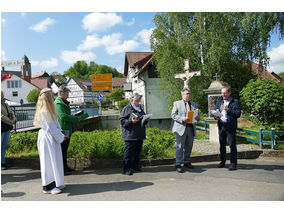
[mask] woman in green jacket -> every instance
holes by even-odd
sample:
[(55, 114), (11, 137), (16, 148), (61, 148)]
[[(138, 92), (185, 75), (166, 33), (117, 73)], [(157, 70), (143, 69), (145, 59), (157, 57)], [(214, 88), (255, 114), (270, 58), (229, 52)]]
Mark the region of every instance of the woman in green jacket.
[(59, 118), (59, 122), (61, 126), (62, 130), (68, 131), (69, 132), (68, 137), (69, 135), (69, 139), (64, 141), (61, 145), (63, 158), (64, 172), (65, 176), (66, 175), (70, 174), (67, 172), (73, 171), (72, 169), (68, 168), (67, 163), (67, 151), (69, 146), (70, 140), (72, 133), (73, 124), (76, 124), (82, 120), (86, 119), (89, 115), (86, 113), (82, 115), (78, 116), (71, 115), (71, 109), (70, 111), (69, 101), (68, 103), (67, 99), (69, 96), (70, 90), (66, 87), (63, 85), (59, 87), (58, 93), (58, 97), (54, 100), (55, 109), (57, 113)]

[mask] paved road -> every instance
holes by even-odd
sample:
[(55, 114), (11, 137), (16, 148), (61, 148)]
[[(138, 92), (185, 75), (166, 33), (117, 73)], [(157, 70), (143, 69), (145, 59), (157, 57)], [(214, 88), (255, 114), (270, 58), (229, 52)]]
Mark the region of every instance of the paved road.
[(145, 200), (149, 201), (170, 200), (174, 201), (181, 200), (204, 200), (202, 201), (213, 200), (215, 201), (224, 200), (284, 200), (284, 158), (276, 159), (239, 160), (239, 169), (236, 171), (229, 171), (224, 168), (220, 169), (216, 168), (217, 162), (211, 162), (195, 163), (195, 169), (186, 171), (185, 173), (181, 174), (175, 172), (172, 165), (166, 166), (149, 167), (145, 168), (142, 173), (136, 173), (132, 176), (126, 176), (121, 174), (119, 169), (109, 169), (90, 171), (77, 172), (69, 176), (65, 176), (65, 182), (67, 186), (64, 190), (62, 194), (54, 195), (46, 195), (41, 192), (41, 186), (40, 171), (27, 169), (13, 169), (2, 171), (2, 178), (1, 182), (2, 186), (1, 192), (3, 201), (12, 200), (22, 201), (27, 200), (37, 201), (38, 200), (76, 200), (81, 201), (96, 200), (109, 200), (113, 201), (130, 200)]

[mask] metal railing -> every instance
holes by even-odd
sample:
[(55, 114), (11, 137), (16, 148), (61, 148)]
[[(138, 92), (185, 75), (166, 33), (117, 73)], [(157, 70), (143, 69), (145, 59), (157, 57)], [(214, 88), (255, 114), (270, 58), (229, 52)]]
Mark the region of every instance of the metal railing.
[(202, 130), (208, 132), (209, 132), (209, 122), (205, 121), (198, 121), (196, 127), (196, 129)]
[[(14, 113), (17, 121), (17, 123), (13, 125), (13, 128), (15, 132), (20, 129), (32, 127), (34, 126), (33, 123), (36, 107), (34, 106), (10, 106), (10, 107)], [(86, 105), (82, 106), (76, 105), (72, 105), (74, 106), (70, 106), (72, 114), (74, 114), (79, 111), (84, 109), (84, 113), (88, 113), (89, 116), (94, 116), (99, 114), (99, 108), (97, 107), (90, 107)]]

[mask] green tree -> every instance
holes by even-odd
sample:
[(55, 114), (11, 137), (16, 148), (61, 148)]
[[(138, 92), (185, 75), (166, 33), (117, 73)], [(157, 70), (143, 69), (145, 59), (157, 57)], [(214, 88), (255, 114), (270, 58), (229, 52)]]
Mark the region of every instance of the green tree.
[(114, 102), (117, 102), (123, 100), (124, 92), (123, 90), (119, 88), (117, 88), (113, 89), (108, 95), (105, 96)]
[(123, 77), (123, 74), (118, 72), (116, 69), (105, 65), (101, 65), (95, 64), (92, 60), (89, 65), (84, 61), (78, 61), (64, 73), (65, 76), (69, 75), (70, 77), (77, 78), (81, 78), (90, 79), (92, 74), (104, 74), (111, 73), (113, 77)]
[(27, 101), (31, 103), (37, 103), (39, 95), (41, 90), (39, 89), (34, 89), (32, 90), (31, 90), (27, 96)]
[(284, 120), (284, 83), (279, 83), (274, 80), (268, 79), (263, 80), (259, 80), (255, 81), (251, 80), (242, 90), (240, 94), (241, 94), (241, 101), (244, 111), (255, 116), (259, 122), (260, 121), (264, 125), (272, 126), (276, 124), (282, 124), (282, 129), (284, 126), (283, 124)]
[(154, 52), (154, 62), (163, 81), (162, 88), (168, 88), (168, 98), (172, 107), (172, 102), (180, 98), (180, 91), (183, 87), (183, 81), (174, 78), (174, 74), (183, 72), (184, 63), (184, 59), (188, 58), (190, 62), (190, 71), (201, 70), (201, 76), (197, 77), (193, 77), (190, 81), (190, 85), (192, 92), (192, 99), (198, 103), (202, 111), (207, 111), (207, 98), (202, 90), (207, 88), (214, 79), (213, 75), (218, 74), (218, 80), (225, 81), (231, 85), (234, 95), (238, 97), (240, 90), (247, 84), (249, 80), (255, 78), (251, 70), (250, 62), (257, 60), (264, 67), (268, 64), (267, 47), (270, 43), (271, 32), (279, 32), (280, 38), (284, 38), (284, 13), (156, 13), (154, 20), (156, 27), (151, 36), (151, 47)]
[(282, 73), (278, 73), (278, 77), (279, 75), (282, 79), (283, 82), (284, 78), (284, 72), (280, 72)]

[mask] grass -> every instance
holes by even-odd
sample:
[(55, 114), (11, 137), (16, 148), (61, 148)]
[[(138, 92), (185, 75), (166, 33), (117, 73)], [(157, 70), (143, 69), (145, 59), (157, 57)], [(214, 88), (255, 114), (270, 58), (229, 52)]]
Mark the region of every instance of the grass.
[(14, 154), (12, 154), (6, 153), (6, 157), (10, 157), (19, 158), (21, 157), (26, 158), (38, 158), (39, 156), (38, 151), (31, 151), (29, 152), (25, 152)]

